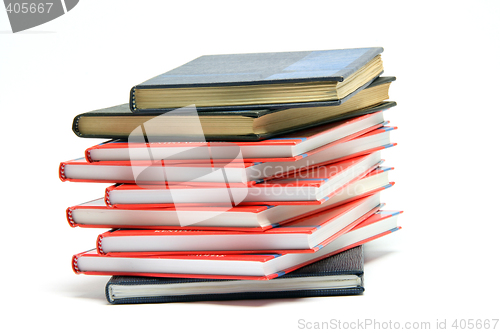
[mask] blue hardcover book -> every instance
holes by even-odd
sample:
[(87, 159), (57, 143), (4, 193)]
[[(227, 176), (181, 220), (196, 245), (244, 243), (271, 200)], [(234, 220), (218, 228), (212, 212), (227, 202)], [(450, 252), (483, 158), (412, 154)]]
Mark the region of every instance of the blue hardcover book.
[(306, 266), (271, 280), (234, 280), (179, 278), (164, 278), (121, 276), (113, 276), (108, 282), (105, 289), (106, 299), (112, 304), (151, 303), (228, 300), (259, 299), (309, 297), (347, 295), (357, 295), (363, 293), (363, 267), (364, 263), (362, 246), (357, 246)]
[(367, 86), (384, 71), (380, 54), (384, 49), (380, 47), (313, 51), (215, 55), (201, 56), (179, 67), (157, 76), (133, 87), (130, 93), (130, 107), (133, 112), (163, 112), (195, 104), (198, 111), (204, 111), (244, 109), (267, 109), (339, 105)]

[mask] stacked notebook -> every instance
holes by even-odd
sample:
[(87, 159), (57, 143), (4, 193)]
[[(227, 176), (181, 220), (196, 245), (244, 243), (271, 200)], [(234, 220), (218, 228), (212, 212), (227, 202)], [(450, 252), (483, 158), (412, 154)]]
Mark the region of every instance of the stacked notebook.
[(382, 151), (396, 145), (389, 140), (394, 129), (384, 118), (384, 111), (397, 103), (388, 101), (388, 88), (395, 77), (382, 77), (381, 47), (322, 51), (203, 56), (132, 88), (129, 103), (76, 116), (72, 128), (77, 136), (109, 139), (82, 152), (83, 158), (60, 163), (59, 174), (61, 181), (105, 183), (101, 198), (67, 208), (67, 220), (72, 227), (105, 228), (95, 239), (95, 249), (77, 254), (71, 259), (75, 273), (112, 276), (106, 287), (106, 298), (112, 304), (133, 303), (343, 295), (363, 293), (363, 244), (398, 230), (397, 219), (401, 212), (382, 210), (381, 192), (393, 185), (388, 178), (392, 168), (383, 164)]

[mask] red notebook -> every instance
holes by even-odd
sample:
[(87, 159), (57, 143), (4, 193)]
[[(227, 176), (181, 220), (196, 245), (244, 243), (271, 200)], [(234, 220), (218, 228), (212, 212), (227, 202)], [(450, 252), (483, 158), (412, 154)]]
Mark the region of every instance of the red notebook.
[(317, 251), (351, 229), (376, 212), (380, 207), (380, 197), (378, 193), (304, 218), (264, 231), (251, 233), (239, 231), (217, 231), (174, 229), (152, 230), (130, 230), (124, 229), (112, 230), (99, 235), (96, 243), (98, 252), (103, 255), (123, 255), (140, 253), (144, 255), (189, 254), (257, 253), (267, 253), (271, 252), (288, 253), (301, 253)]
[(73, 256), (72, 261), (73, 270), (78, 274), (99, 275), (119, 275), (165, 277), (224, 279), (244, 279), (263, 280), (272, 279), (314, 262), (378, 238), (398, 230), (397, 219), (399, 212), (381, 212), (367, 219), (348, 232), (342, 235), (318, 251), (310, 253), (264, 254), (243, 254), (235, 255), (213, 254), (145, 256), (126, 255), (120, 256), (103, 256), (98, 254), (96, 250), (86, 251)]
[(322, 125), (292, 133), (271, 139), (255, 142), (143, 142), (128, 142), (121, 140), (113, 140), (88, 148), (85, 153), (85, 157), (89, 162), (108, 161), (153, 160), (203, 160), (210, 159), (231, 161), (238, 157), (250, 162), (287, 161), (293, 161), (303, 158), (310, 151), (334, 142), (343, 142), (368, 132), (385, 124), (382, 111), (332, 123)]
[(291, 221), (295, 219), (307, 216), (381, 191), (393, 185), (389, 180), (388, 174), (392, 167), (379, 167), (361, 179), (349, 185), (343, 192), (329, 199), (321, 205), (280, 205), (274, 206), (266, 205), (226, 207), (220, 206), (186, 206), (158, 208), (145, 207), (121, 208), (107, 206), (103, 198), (95, 200), (82, 204), (70, 207), (66, 210), (68, 223), (72, 227), (105, 228), (158, 229), (171, 229), (175, 228), (209, 230), (261, 231), (266, 230)]
[(115, 185), (107, 188), (105, 194), (105, 201), (107, 205), (112, 206), (133, 207), (137, 205), (148, 205), (157, 207), (207, 203), (224, 204), (229, 207), (240, 204), (262, 204), (267, 205), (290, 204), (321, 204), (333, 196), (340, 193), (347, 185), (362, 178), (381, 164), (380, 151), (348, 160), (298, 172), (292, 176), (267, 181), (247, 187), (237, 186), (217, 187), (202, 187), (183, 185), (151, 185), (147, 186), (129, 185)]
[[(82, 158), (61, 163), (59, 169), (59, 176), (62, 181), (141, 184), (160, 183), (186, 183), (190, 185), (203, 185), (214, 186), (229, 183), (233, 186), (248, 186), (262, 180), (285, 176), (298, 170), (306, 169), (355, 157), (391, 147), (395, 145), (390, 143), (390, 132), (397, 128), (384, 126), (349, 140), (340, 140), (295, 157), (291, 160), (286, 158), (274, 158), (264, 163), (239, 160), (222, 161), (209, 158), (202, 160), (191, 160), (173, 161), (169, 160), (147, 161), (108, 161), (91, 163)], [(105, 152), (112, 151), (111, 149), (101, 149)]]

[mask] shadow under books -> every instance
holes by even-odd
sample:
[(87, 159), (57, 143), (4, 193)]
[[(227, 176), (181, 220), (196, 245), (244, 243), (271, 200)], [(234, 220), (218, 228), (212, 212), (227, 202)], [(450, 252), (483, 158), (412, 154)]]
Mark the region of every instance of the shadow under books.
[[(303, 303), (319, 298), (317, 297), (304, 297), (300, 298), (292, 298), (270, 299), (260, 299), (240, 300), (222, 301), (200, 302), (196, 303), (212, 304), (217, 305), (235, 306), (258, 307), (269, 306), (281, 303), (296, 303), (303, 302)], [(356, 295), (342, 296), (328, 296), (323, 298), (331, 298), (356, 297), (361, 295)]]
[(364, 263), (367, 264), (374, 262), (386, 256), (388, 256), (393, 254), (396, 252), (389, 250), (385, 250), (371, 249), (367, 250), (365, 247), (364, 258)]
[(102, 301), (102, 302), (107, 304), (105, 293), (105, 286), (110, 277), (92, 277), (91, 279), (87, 279), (80, 281), (77, 283), (69, 283), (60, 285), (57, 291), (69, 297), (89, 299)]
[[(77, 284), (67, 284), (58, 288), (58, 291), (70, 297), (87, 299), (100, 301), (105, 304), (109, 304), (106, 300), (104, 292), (105, 286), (108, 278), (100, 279), (103, 277), (97, 277), (94, 279), (85, 279), (88, 281), (82, 281)], [(290, 303), (307, 302), (309, 298), (286, 298), (264, 299), (233, 300), (221, 301), (208, 301), (186, 302), (182, 302), (182, 304), (201, 304), (227, 306), (254, 307), (259, 307), (272, 306), (278, 304)], [(152, 303), (155, 304), (180, 304), (175, 302), (173, 303)], [(134, 305), (132, 304), (126, 304), (120, 306), (130, 305)], [(343, 296), (336, 296), (336, 298), (341, 297), (345, 297)], [(135, 304), (139, 306), (143, 304)], [(117, 307), (121, 305), (113, 305)]]

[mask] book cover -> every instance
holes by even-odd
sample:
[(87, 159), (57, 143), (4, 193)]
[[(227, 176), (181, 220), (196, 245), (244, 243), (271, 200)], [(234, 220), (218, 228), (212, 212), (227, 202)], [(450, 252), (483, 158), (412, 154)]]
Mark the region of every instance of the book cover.
[(179, 278), (168, 278), (117, 276), (111, 277), (105, 288), (106, 299), (112, 304), (128, 304), (178, 302), (232, 300), (285, 298), (358, 295), (364, 292), (363, 281), (364, 263), (362, 246), (358, 246), (303, 267), (273, 280), (264, 281)]
[[(249, 110), (245, 108), (219, 111), (198, 111), (196, 114), (189, 112), (181, 117), (177, 114), (168, 113), (162, 114), (151, 112), (131, 113), (128, 104), (123, 104), (79, 114), (74, 118), (72, 128), (74, 133), (79, 137), (113, 139), (138, 139), (147, 136), (162, 137), (163, 141), (199, 141), (198, 137), (194, 140), (184, 131), (181, 131), (178, 125), (191, 126), (198, 124), (203, 128), (204, 141), (257, 141), (293, 132), (299, 130), (389, 109), (397, 104), (393, 101), (387, 101), (389, 86), (396, 77), (379, 77), (372, 84), (353, 98), (340, 106), (268, 109)], [(148, 129), (147, 134), (135, 130), (152, 120), (157, 126)], [(221, 121), (229, 125), (220, 128)]]
[[(390, 132), (398, 128), (385, 126), (347, 141), (341, 140), (325, 145), (301, 155), (289, 158), (263, 158), (264, 162), (254, 162), (242, 159), (228, 160), (215, 160), (208, 157), (203, 160), (157, 160), (111, 161), (89, 162), (81, 158), (61, 163), (59, 167), (59, 176), (62, 181), (81, 182), (91, 182), (141, 184), (156, 183), (188, 183), (201, 186), (208, 185), (215, 186), (219, 183), (239, 185), (245, 184), (248, 186), (264, 180), (284, 177), (295, 172), (319, 167), (323, 165), (339, 162), (393, 147), (398, 144), (390, 142)], [(213, 147), (208, 147), (199, 148), (213, 151)]]
[(302, 218), (381, 191), (392, 186), (394, 183), (389, 182), (388, 172), (394, 168), (388, 167), (379, 167), (368, 175), (346, 188), (344, 192), (318, 206), (312, 205), (288, 205), (284, 206), (278, 205), (239, 205), (235, 207), (208, 205), (168, 207), (159, 208), (138, 206), (126, 208), (111, 207), (107, 206), (103, 198), (94, 200), (67, 208), (66, 215), (68, 223), (71, 227), (98, 228), (167, 229), (223, 230), (244, 231), (250, 232), (267, 230), (292, 221), (298, 218)]
[(268, 180), (248, 187), (234, 186), (196, 186), (169, 184), (141, 186), (130, 184), (112, 185), (105, 190), (105, 202), (112, 207), (133, 207), (137, 205), (150, 205), (154, 207), (168, 207), (187, 204), (225, 203), (229, 205), (248, 204), (255, 205), (304, 204), (319, 205), (341, 192), (346, 186), (359, 180), (378, 167), (383, 161), (380, 157), (380, 150), (370, 154), (339, 162), (305, 170), (300, 170), (285, 177)]
[[(381, 47), (366, 48), (292, 52), (210, 55), (202, 56), (168, 72), (159, 75), (133, 87), (130, 92), (130, 109), (134, 112), (163, 112), (193, 104), (201, 111), (208, 109), (224, 110), (238, 108), (254, 109), (288, 107), (339, 105), (364, 88), (384, 71), (378, 56), (384, 51)], [(358, 77), (357, 83), (345, 94), (340, 95), (320, 94), (316, 97), (312, 97), (311, 84), (329, 83), (327, 91), (335, 90), (338, 82), (346, 84)], [(279, 84), (284, 85), (282, 94), (291, 91), (290, 85), (294, 84), (295, 92), (305, 85), (304, 97), (296, 98), (285, 96), (279, 98), (280, 94), (276, 92)], [(164, 95), (170, 93), (165, 101), (154, 98), (155, 103), (151, 103), (147, 97), (158, 92)], [(273, 86), (272, 98), (266, 98), (265, 89), (268, 85)], [(216, 100), (210, 97), (223, 89), (226, 93)], [(358, 73), (363, 70), (370, 72), (364, 80), (359, 80), (363, 76)], [(238, 88), (231, 95), (229, 88)], [(231, 100), (231, 96), (236, 96), (236, 100)]]
[(286, 274), (312, 263), (389, 234), (400, 229), (396, 223), (400, 212), (389, 212), (389, 214), (377, 214), (388, 218), (369, 218), (328, 244), (319, 251), (311, 253), (295, 253), (279, 254), (275, 253), (263, 254), (213, 254), (146, 256), (129, 254), (125, 256), (102, 256), (95, 249), (74, 255), (72, 259), (72, 267), (75, 273), (91, 275), (117, 275), (188, 278), (230, 279), (247, 280), (270, 280)]
[(143, 184), (162, 184), (167, 183), (174, 184), (179, 183), (190, 186), (202, 186), (225, 187), (229, 184), (234, 187), (239, 186), (249, 186), (255, 184), (258, 179), (250, 179), (252, 174), (261, 175), (255, 162), (244, 162), (243, 160), (226, 162), (208, 160), (201, 162), (186, 161), (178, 162), (170, 162), (165, 160), (155, 161), (108, 161), (89, 163), (83, 157), (67, 161), (61, 162), (59, 166), (59, 177), (61, 181), (110, 183)]
[(106, 232), (99, 235), (96, 242), (96, 248), (101, 255), (110, 255), (143, 254), (143, 256), (173, 254), (208, 254), (231, 253), (267, 253), (271, 252), (284, 253), (297, 253), (316, 252), (372, 215), (381, 208), (379, 193), (299, 219), (265, 231), (248, 233), (249, 232), (223, 230), (213, 231), (190, 229), (162, 229), (158, 230), (130, 229), (119, 229)]
[(231, 161), (240, 158), (247, 162), (290, 161), (295, 161), (327, 147), (333, 143), (339, 144), (370, 132), (387, 124), (384, 120), (382, 111), (374, 113), (345, 120), (326, 124), (276, 137), (272, 139), (255, 142), (230, 142), (226, 141), (214, 142), (140, 142), (121, 140), (113, 140), (90, 147), (85, 150), (85, 157), (88, 162), (144, 160), (193, 161), (212, 159), (219, 161), (227, 160)]

